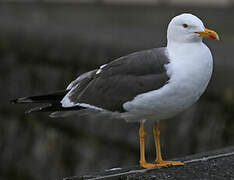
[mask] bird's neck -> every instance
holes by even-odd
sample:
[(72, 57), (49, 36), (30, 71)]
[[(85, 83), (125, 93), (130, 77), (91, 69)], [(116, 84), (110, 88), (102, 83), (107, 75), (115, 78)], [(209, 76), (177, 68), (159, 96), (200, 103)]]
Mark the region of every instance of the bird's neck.
[(201, 41), (198, 42), (184, 43), (179, 42), (181, 43), (175, 42), (168, 42), (167, 45), (167, 50), (170, 55), (178, 57), (190, 56), (200, 51), (198, 50), (204, 47), (204, 43)]

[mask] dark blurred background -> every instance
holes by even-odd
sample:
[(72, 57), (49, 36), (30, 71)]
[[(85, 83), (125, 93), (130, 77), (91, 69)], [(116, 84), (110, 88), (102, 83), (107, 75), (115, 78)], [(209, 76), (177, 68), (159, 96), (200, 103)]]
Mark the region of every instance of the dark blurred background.
[[(162, 149), (165, 159), (180, 157), (195, 153), (221, 148), (234, 144), (234, 5), (234, 1), (209, 0), (192, 2), (183, 0), (175, 1), (150, 0), (146, 1), (128, 0), (124, 1), (110, 0), (82, 1), (73, 1), (65, 2), (61, 0), (9, 1), (5, 0), (0, 2), (0, 121), (0, 179), (16, 180), (28, 180), (51, 179), (75, 175), (80, 175), (115, 167), (127, 167), (137, 165), (139, 159), (138, 124), (128, 124), (124, 122), (107, 119), (99, 120), (75, 117), (52, 119), (46, 114), (35, 114), (28, 116), (24, 115), (25, 105), (10, 105), (9, 100), (13, 98), (35, 94), (45, 93), (63, 89), (81, 73), (95, 68), (116, 58), (135, 51), (166, 45), (166, 33), (167, 25), (173, 16), (186, 12), (190, 12), (201, 18), (207, 27), (213, 29), (219, 33), (221, 40), (217, 41), (205, 40), (212, 51), (214, 59), (214, 73), (208, 89), (199, 102), (182, 114), (174, 118), (161, 123), (161, 133)], [(147, 150), (147, 158), (152, 161), (154, 157), (154, 148), (152, 136), (149, 132)]]

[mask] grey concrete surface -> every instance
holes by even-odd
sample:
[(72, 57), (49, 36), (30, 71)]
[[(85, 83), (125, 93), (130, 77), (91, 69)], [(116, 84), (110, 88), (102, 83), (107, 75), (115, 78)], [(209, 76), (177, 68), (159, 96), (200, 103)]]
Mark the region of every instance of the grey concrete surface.
[(200, 153), (182, 158), (176, 159), (185, 163), (185, 166), (179, 166), (167, 167), (151, 169), (142, 169), (138, 167), (122, 168), (116, 168), (108, 169), (103, 172), (95, 173), (90, 173), (89, 175), (77, 176), (61, 178), (61, 180), (101, 180), (101, 179), (105, 180), (109, 179), (130, 180), (166, 180), (170, 179), (177, 180), (191, 180), (195, 179), (214, 180), (230, 180), (234, 179), (234, 147), (229, 147), (227, 148), (221, 149), (213, 151)]

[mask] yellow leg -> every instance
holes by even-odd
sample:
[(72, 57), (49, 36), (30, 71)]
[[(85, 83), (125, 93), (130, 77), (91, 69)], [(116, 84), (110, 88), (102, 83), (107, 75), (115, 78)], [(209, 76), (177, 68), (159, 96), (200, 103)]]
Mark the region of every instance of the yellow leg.
[(179, 161), (165, 161), (163, 160), (161, 155), (160, 140), (160, 133), (158, 125), (158, 123), (155, 123), (153, 130), (154, 134), (154, 138), (156, 151), (156, 157), (155, 161), (157, 162), (157, 167), (169, 166), (174, 165), (185, 165), (181, 162)]
[(145, 159), (145, 147), (144, 143), (145, 145), (144, 141), (146, 133), (145, 134), (144, 127), (144, 123), (142, 123), (141, 122), (139, 131), (140, 141), (140, 163), (141, 167), (146, 168), (152, 168), (159, 167), (155, 164), (147, 163)]

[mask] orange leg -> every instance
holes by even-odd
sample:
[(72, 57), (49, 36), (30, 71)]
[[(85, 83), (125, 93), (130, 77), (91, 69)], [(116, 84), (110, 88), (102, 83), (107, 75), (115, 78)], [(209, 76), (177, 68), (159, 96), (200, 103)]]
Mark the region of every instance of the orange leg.
[(145, 147), (144, 143), (145, 145), (144, 141), (146, 133), (145, 134), (144, 127), (144, 123), (142, 123), (141, 122), (139, 131), (140, 141), (140, 163), (141, 167), (146, 168), (153, 168), (157, 167), (157, 164), (155, 164), (147, 163), (145, 159)]
[(161, 155), (160, 140), (160, 132), (158, 127), (158, 123), (155, 123), (153, 130), (154, 134), (154, 138), (156, 151), (156, 157), (155, 161), (157, 162), (157, 167), (169, 166), (176, 165), (185, 165), (181, 162), (179, 161), (165, 161), (163, 160)]

